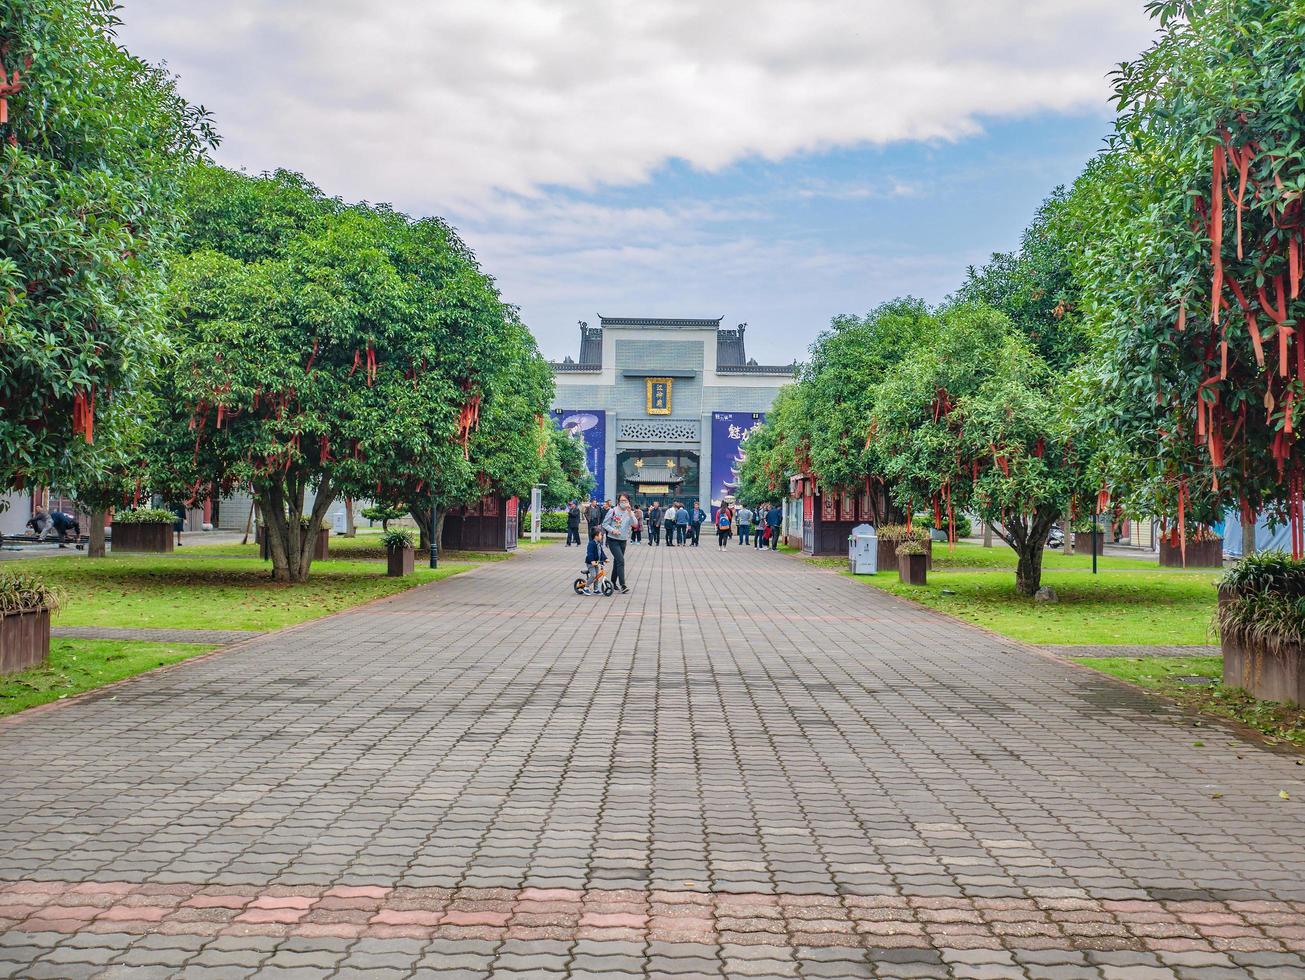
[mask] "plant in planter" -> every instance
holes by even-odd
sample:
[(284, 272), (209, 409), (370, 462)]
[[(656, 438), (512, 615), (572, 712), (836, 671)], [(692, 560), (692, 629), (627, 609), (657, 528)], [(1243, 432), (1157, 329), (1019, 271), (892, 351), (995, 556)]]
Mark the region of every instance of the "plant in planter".
[[(1091, 519), (1080, 519), (1073, 522), (1072, 529), (1074, 536), (1073, 547), (1076, 552), (1081, 551), (1090, 555), (1093, 538), (1092, 533), (1095, 528)], [(1110, 531), (1110, 523), (1104, 519), (1096, 528), (1097, 533), (1096, 542), (1097, 555), (1103, 555), (1105, 543)]]
[(0, 676), (44, 664), (49, 658), (50, 614), (59, 608), (65, 598), (62, 591), (49, 585), (41, 578), (29, 573), (0, 571)]
[(909, 541), (917, 542), (924, 550), (926, 558), (926, 568), (932, 568), (932, 539), (929, 525), (921, 523), (914, 523), (909, 527), (904, 524), (887, 524), (877, 529), (878, 542), (877, 569), (886, 571), (897, 566), (898, 547)]
[(922, 586), (926, 584), (926, 575), (927, 549), (925, 544), (915, 539), (908, 539), (896, 548), (896, 552), (900, 581), (905, 584)]
[(112, 551), (117, 552), (136, 552), (165, 553), (173, 551), (174, 545), (173, 526), (176, 516), (172, 511), (162, 508), (141, 507), (125, 509), (114, 514), (112, 528)]
[(1161, 535), (1159, 547), (1159, 562), (1162, 567), (1223, 567), (1223, 539), (1209, 527), (1202, 525), (1186, 526), (1186, 542), (1182, 541), (1179, 528), (1175, 526)]
[(401, 577), (413, 574), (415, 565), (414, 534), (405, 528), (386, 531), (381, 538), (387, 552), (388, 567), (387, 574), (392, 577)]
[(1305, 704), (1305, 560), (1293, 559), (1281, 552), (1265, 552), (1247, 556), (1223, 575), (1218, 584), (1219, 602), (1216, 618), (1223, 654), (1223, 684), (1242, 688), (1257, 698)]

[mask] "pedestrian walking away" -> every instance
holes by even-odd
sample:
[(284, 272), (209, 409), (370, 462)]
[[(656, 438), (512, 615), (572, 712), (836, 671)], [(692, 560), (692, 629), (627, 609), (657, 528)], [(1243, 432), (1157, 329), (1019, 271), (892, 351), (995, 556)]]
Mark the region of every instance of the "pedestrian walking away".
[(187, 513), (185, 505), (181, 503), (176, 503), (171, 508), (174, 515), (173, 530), (175, 534), (175, 542), (178, 547), (183, 545), (182, 535), (185, 528), (185, 524)]
[(642, 541), (644, 514), (642, 508), (636, 506), (633, 510), (634, 524), (630, 539), (632, 543), (638, 543)]
[(571, 500), (567, 512), (567, 531), (566, 546), (582, 546), (580, 535), (580, 524), (582, 515), (578, 502)]
[(765, 518), (769, 508), (769, 504), (763, 502), (758, 508), (756, 512), (756, 526), (753, 536), (753, 540), (754, 549), (760, 549), (766, 546), (766, 523)]
[(677, 505), (673, 502), (664, 510), (663, 521), (663, 526), (665, 534), (665, 545), (672, 548), (674, 545), (678, 515)]
[(618, 503), (607, 515), (602, 526), (612, 558), (612, 584), (621, 593), (626, 595), (629, 591), (625, 576), (625, 562), (626, 546), (630, 539), (634, 524), (634, 515), (627, 495), (621, 494), (618, 498)]
[(592, 539), (592, 532), (596, 529), (600, 527), (604, 516), (604, 512), (601, 506), (597, 501), (591, 500), (584, 512), (585, 519), (588, 526), (589, 536)]
[(732, 516), (729, 507), (723, 504), (718, 511), (715, 524), (718, 538), (718, 548), (727, 548), (732, 532)]
[(745, 505), (739, 508), (735, 514), (735, 522), (737, 526), (739, 542), (741, 546), (751, 544), (750, 539), (751, 528), (754, 517), (752, 510)]
[(646, 513), (649, 546), (659, 545), (663, 518), (660, 502), (654, 502)]
[(774, 504), (768, 512), (766, 517), (770, 538), (769, 543), (771, 550), (777, 550), (783, 521), (783, 515), (782, 510), (778, 504)]

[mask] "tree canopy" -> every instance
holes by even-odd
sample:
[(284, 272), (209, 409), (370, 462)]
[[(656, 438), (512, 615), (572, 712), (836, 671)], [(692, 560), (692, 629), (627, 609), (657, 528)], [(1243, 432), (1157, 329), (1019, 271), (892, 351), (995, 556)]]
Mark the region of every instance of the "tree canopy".
[(1159, 28), (1157, 40), (1141, 57), (1120, 67), (1114, 85), (1120, 115), (1107, 151), (1075, 186), (1072, 203), (1078, 235), (1073, 252), (1075, 270), (1083, 284), (1086, 314), (1104, 335), (1101, 382), (1117, 428), (1135, 449), (1127, 480), (1181, 527), (1191, 521), (1218, 522), (1228, 506), (1241, 506), (1246, 514), (1266, 509), (1293, 522), (1294, 551), (1305, 545), (1301, 508), (1302, 462), (1298, 441), (1305, 352), (1297, 331), (1305, 217), (1305, 66), (1299, 54), (1305, 31), (1305, 7), (1277, 0), (1170, 0), (1148, 4)]
[[(438, 219), (412, 220), (386, 207), (346, 204), (326, 197), (302, 177), (282, 171), (256, 179), (209, 166), (197, 168), (189, 183), (192, 220), (186, 238), (188, 252), (176, 261), (170, 300), (177, 354), (165, 375), (161, 402), (170, 412), (160, 423), (168, 437), (157, 458), (156, 480), (195, 499), (215, 489), (251, 484), (258, 499), (277, 579), (301, 580), (308, 572), (316, 529), (336, 495), (384, 497), (386, 481), (402, 482), (417, 474), (464, 473), (485, 392), (485, 378), (505, 354), (497, 347), (509, 315), (495, 288), (451, 229)], [(309, 488), (315, 491), (314, 505), (302, 527), (300, 519)]]
[(120, 414), (115, 406), (130, 400), (164, 342), (163, 290), (165, 257), (174, 244), (180, 216), (182, 175), (215, 139), (204, 111), (184, 102), (169, 75), (135, 58), (117, 44), (112, 0), (0, 0), (0, 261), (0, 489), (35, 482), (85, 485), (108, 461), (98, 458), (96, 430)]

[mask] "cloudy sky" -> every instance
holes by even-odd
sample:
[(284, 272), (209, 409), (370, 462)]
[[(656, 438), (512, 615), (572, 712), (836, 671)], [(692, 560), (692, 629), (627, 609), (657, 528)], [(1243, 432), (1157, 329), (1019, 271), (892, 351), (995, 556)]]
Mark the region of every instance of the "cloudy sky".
[(966, 265), (1013, 246), (1035, 206), (1055, 185), (1071, 181), (1108, 131), (1108, 72), (1147, 44), (1150, 28), (1136, 0), (356, 0), (124, 0), (122, 40), (133, 52), (178, 73), (186, 97), (211, 109), (224, 138), (218, 161), (254, 172), (281, 166), (303, 171), (330, 193), (450, 218), (531, 325), (548, 356), (575, 353), (577, 320), (596, 321), (597, 315), (710, 316), (749, 322), (749, 353), (767, 363), (793, 360), (836, 312), (860, 312), (901, 293), (939, 300), (955, 287)]

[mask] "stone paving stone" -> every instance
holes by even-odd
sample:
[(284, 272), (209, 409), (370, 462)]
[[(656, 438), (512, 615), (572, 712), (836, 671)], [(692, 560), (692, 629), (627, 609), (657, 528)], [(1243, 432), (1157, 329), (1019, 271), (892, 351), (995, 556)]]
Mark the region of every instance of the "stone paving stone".
[(786, 556), (745, 551), (631, 549), (631, 595), (594, 603), (564, 593), (573, 560), (553, 547), (122, 685), (113, 699), (90, 697), (0, 723), (0, 974), (78, 962), (139, 979), (155, 973), (337, 970), (338, 975), (593, 973), (644, 975), (936, 975), (1087, 977), (1147, 969), (1199, 977), (1305, 969), (1305, 850), (1282, 845), (1305, 837), (1305, 809), (1279, 801), (1279, 788), (1305, 799), (1305, 767), (1131, 690)]

